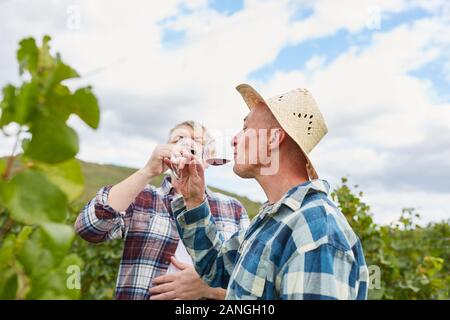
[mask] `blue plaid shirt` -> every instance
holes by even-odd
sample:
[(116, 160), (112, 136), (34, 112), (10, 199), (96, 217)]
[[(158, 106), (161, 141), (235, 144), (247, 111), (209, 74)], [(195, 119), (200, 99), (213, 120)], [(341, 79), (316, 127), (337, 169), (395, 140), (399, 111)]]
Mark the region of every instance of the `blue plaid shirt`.
[(207, 202), (188, 211), (184, 206), (175, 211), (180, 236), (193, 259), (197, 270), (204, 280), (212, 286), (228, 287), (226, 299), (367, 299), (368, 272), (360, 241), (351, 228), (343, 215), (328, 196), (329, 184), (323, 180), (314, 180), (306, 182), (291, 189), (275, 204), (265, 203), (246, 231), (239, 231), (226, 241), (216, 226)]

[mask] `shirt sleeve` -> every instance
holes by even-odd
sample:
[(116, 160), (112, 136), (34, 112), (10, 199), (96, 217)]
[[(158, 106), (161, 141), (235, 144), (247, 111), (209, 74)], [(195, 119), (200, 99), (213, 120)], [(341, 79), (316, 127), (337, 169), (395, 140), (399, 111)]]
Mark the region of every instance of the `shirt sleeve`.
[(75, 224), (75, 231), (84, 239), (93, 243), (98, 243), (113, 239), (123, 238), (127, 231), (134, 207), (133, 203), (124, 211), (119, 212), (108, 205), (108, 198), (109, 192), (112, 186), (105, 186), (98, 191), (95, 197), (86, 204), (77, 217)]
[(281, 299), (289, 300), (291, 299), (300, 300), (343, 300), (365, 298), (360, 296), (360, 287), (366, 285), (358, 282), (359, 267), (350, 253), (338, 249), (328, 244), (323, 244), (312, 250), (305, 252), (296, 252), (290, 260), (286, 263), (279, 276), (281, 284), (280, 295)]
[(205, 282), (212, 287), (219, 287), (226, 288), (233, 270), (239, 247), (243, 237), (245, 230), (241, 230), (233, 234), (226, 242), (223, 235), (218, 231), (214, 220), (211, 214), (208, 202), (206, 200), (202, 204), (195, 208), (187, 210), (184, 206), (174, 211), (176, 217), (178, 230), (182, 240), (193, 260), (196, 270)]
[(250, 221), (250, 220), (246, 211), (244, 207), (241, 204), (240, 209), (241, 207), (241, 212), (239, 222), (239, 229), (241, 230), (245, 230), (249, 227)]

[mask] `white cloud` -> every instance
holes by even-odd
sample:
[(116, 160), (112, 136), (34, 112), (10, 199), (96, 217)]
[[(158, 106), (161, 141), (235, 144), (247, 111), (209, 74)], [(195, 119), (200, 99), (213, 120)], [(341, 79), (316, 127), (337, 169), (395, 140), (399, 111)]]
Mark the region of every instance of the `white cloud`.
[[(77, 118), (72, 116), (68, 123), (77, 131), (80, 136), (80, 150), (77, 156), (82, 160), (106, 164), (114, 164), (138, 168), (143, 167), (149, 158), (157, 142), (151, 138), (130, 134), (124, 134), (119, 131), (110, 130), (101, 134), (89, 128)], [(114, 117), (114, 114), (107, 114), (105, 117), (110, 119)]]
[(413, 191), (405, 191), (401, 190), (390, 193), (383, 188), (377, 189), (364, 189), (363, 184), (360, 189), (364, 190), (364, 201), (370, 205), (371, 211), (374, 215), (374, 219), (376, 223), (387, 224), (397, 220), (400, 216), (401, 212), (403, 208), (415, 208), (421, 216), (421, 220), (419, 222), (422, 224), (432, 221), (440, 221), (449, 219), (449, 213), (446, 209), (448, 198), (450, 197), (450, 193), (439, 193), (435, 194), (430, 192), (417, 190)]
[(369, 9), (374, 8), (379, 8), (379, 12), (381, 16), (386, 13), (398, 12), (407, 8), (407, 2), (402, 0), (353, 0), (333, 1), (321, 0), (312, 2), (311, 3), (315, 11), (315, 14), (304, 20), (298, 22), (292, 25), (290, 34), (291, 42), (296, 43), (307, 39), (321, 37), (331, 34), (340, 29), (345, 29), (352, 33), (359, 31), (364, 28), (371, 19), (376, 17), (371, 16), (374, 12)]

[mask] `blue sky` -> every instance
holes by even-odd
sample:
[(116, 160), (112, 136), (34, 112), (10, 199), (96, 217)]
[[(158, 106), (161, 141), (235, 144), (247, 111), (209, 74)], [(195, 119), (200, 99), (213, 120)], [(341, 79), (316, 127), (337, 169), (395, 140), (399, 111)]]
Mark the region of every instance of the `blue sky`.
[[(250, 77), (256, 79), (269, 79), (276, 71), (288, 71), (292, 70), (303, 69), (307, 61), (315, 55), (319, 55), (325, 57), (326, 63), (332, 61), (341, 54), (346, 52), (351, 46), (362, 47), (369, 44), (373, 33), (377, 31), (366, 28), (361, 31), (356, 33), (352, 33), (344, 29), (339, 29), (333, 34), (326, 36), (307, 40), (297, 44), (284, 47), (279, 53), (274, 61), (267, 65), (253, 72)], [(383, 31), (387, 31), (391, 30), (397, 26), (410, 23), (418, 19), (431, 15), (424, 10), (419, 8), (415, 8), (404, 12), (382, 16), (380, 23), (383, 27)], [(300, 9), (299, 12), (307, 11), (308, 15), (301, 15), (301, 20), (311, 15), (311, 10)], [(434, 76), (431, 72), (421, 76)]]
[[(326, 63), (332, 61), (341, 54), (346, 52), (351, 47), (363, 47), (370, 43), (372, 34), (379, 31), (366, 28), (359, 32), (353, 33), (344, 29), (338, 29), (335, 33), (322, 37), (310, 39), (296, 44), (289, 44), (281, 49), (274, 60), (249, 74), (249, 80), (266, 81), (276, 72), (303, 69), (307, 61), (315, 55), (323, 56)], [(413, 76), (431, 81), (436, 92), (436, 99), (446, 100), (450, 98), (448, 88), (450, 80), (445, 76), (444, 67), (447, 57), (443, 56), (411, 72)], [(383, 32), (387, 32), (401, 25), (408, 25), (419, 19), (430, 18), (433, 14), (421, 7), (413, 7), (404, 11), (392, 13), (380, 13), (380, 23), (383, 28)], [(164, 26), (165, 23), (174, 19), (178, 16), (188, 15), (193, 12), (180, 4), (176, 15), (165, 19), (160, 22), (163, 31), (162, 36), (162, 44), (168, 48), (181, 45), (186, 39), (186, 30), (179, 30)], [(237, 0), (225, 1), (216, 1), (208, 1), (209, 8), (223, 15), (229, 16), (238, 13), (244, 9), (244, 1)], [(314, 11), (310, 6), (301, 6), (292, 14), (291, 21), (303, 20), (313, 15)]]
[(210, 1), (209, 2), (209, 7), (218, 12), (225, 15), (231, 15), (243, 9), (244, 7), (244, 1), (240, 0), (232, 0), (224, 1), (216, 0), (212, 0)]
[[(164, 23), (172, 21), (181, 15), (188, 15), (192, 13), (192, 10), (188, 8), (182, 3), (178, 7), (178, 12), (173, 16), (164, 19), (159, 22), (163, 28), (162, 41), (163, 45), (167, 45), (170, 46), (174, 44), (178, 44), (184, 40), (186, 35), (185, 30), (175, 30), (169, 27), (164, 29)], [(227, 16), (232, 15), (240, 11), (244, 8), (244, 1), (238, 0), (221, 1), (219, 0), (210, 0), (207, 7), (223, 15)]]
[[(63, 58), (85, 76), (73, 85), (92, 84), (101, 103), (102, 117), (99, 130), (93, 131), (74, 118), (70, 122), (79, 133), (81, 145), (80, 158), (89, 161), (139, 167), (144, 164), (155, 145), (165, 141), (170, 126), (187, 119), (200, 120), (215, 133), (221, 151), (225, 151), (231, 137), (240, 127), (247, 110), (234, 87), (243, 81), (252, 85), (266, 98), (299, 87), (306, 87), (312, 92), (327, 121), (330, 132), (310, 155), (320, 174), (335, 187), (344, 175), (353, 183), (361, 186), (378, 222), (387, 223), (398, 217), (403, 207), (418, 207), (426, 221), (450, 218), (446, 207), (450, 192), (450, 139), (450, 20), (450, 3), (445, 0), (346, 0), (342, 1), (278, 0), (213, 1), (204, 0), (118, 1), (113, 4), (106, 0), (89, 1), (18, 0), (0, 2), (0, 70), (0, 85), (18, 80), (15, 53), (18, 41), (25, 36), (53, 35), (52, 46), (62, 54)], [(207, 174), (213, 185), (245, 195), (255, 200), (264, 201), (266, 197), (256, 182), (235, 177), (229, 166), (209, 170)], [(3, 137), (0, 141), (0, 154), (8, 153), (11, 141)]]

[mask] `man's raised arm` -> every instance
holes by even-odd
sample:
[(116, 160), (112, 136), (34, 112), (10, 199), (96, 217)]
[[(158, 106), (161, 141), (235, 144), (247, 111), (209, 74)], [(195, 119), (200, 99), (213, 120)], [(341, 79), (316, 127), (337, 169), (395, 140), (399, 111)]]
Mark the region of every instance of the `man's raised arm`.
[(238, 250), (245, 232), (245, 230), (237, 232), (229, 239), (225, 241), (223, 235), (218, 231), (205, 196), (205, 189), (204, 166), (198, 161), (191, 158), (191, 163), (186, 165), (182, 172), (182, 176), (180, 180), (180, 190), (184, 199), (180, 198), (176, 200), (172, 203), (179, 233), (181, 238), (193, 260), (196, 270), (205, 282), (214, 287), (219, 286), (226, 289), (238, 255)]

